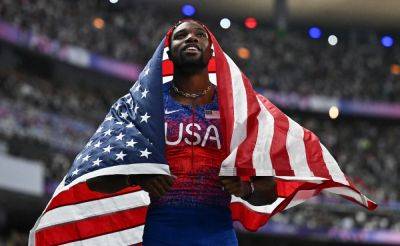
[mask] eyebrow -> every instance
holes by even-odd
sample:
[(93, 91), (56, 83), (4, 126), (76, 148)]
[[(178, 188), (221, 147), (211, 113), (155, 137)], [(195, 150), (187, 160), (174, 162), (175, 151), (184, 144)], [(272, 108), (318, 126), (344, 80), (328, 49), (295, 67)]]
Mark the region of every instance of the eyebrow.
[[(178, 31), (174, 34), (174, 36), (182, 32), (187, 32), (187, 29), (183, 29)], [(203, 28), (197, 27), (196, 26), (195, 30), (199, 30), (205, 33), (207, 33)]]

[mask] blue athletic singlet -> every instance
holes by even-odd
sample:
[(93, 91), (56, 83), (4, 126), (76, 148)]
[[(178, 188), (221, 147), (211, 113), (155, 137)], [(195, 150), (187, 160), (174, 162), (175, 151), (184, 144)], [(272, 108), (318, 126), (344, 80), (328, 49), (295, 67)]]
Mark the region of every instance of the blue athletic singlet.
[(222, 190), (218, 177), (221, 161), (221, 137), (218, 106), (216, 92), (211, 103), (194, 107), (178, 103), (169, 95), (170, 83), (164, 85), (165, 126), (166, 156), (172, 174), (177, 177), (169, 192), (158, 200), (152, 201), (147, 215), (143, 241), (144, 246), (161, 245), (234, 245), (238, 244), (232, 225), (231, 213), (229, 207), (231, 195)]

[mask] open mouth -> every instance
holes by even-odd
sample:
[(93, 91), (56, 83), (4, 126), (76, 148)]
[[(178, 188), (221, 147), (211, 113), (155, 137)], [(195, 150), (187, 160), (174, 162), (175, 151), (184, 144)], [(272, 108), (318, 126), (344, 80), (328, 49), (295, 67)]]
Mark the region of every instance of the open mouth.
[(188, 45), (183, 48), (183, 51), (192, 53), (193, 52), (200, 52), (200, 48), (196, 45), (190, 44), (192, 45)]

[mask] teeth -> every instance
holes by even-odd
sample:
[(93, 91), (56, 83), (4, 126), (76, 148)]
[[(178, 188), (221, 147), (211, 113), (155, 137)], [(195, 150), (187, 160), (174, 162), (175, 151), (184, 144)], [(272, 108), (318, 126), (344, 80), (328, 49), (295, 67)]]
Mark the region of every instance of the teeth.
[(189, 47), (187, 47), (186, 50), (192, 50), (197, 51), (199, 50), (195, 47), (191, 46)]

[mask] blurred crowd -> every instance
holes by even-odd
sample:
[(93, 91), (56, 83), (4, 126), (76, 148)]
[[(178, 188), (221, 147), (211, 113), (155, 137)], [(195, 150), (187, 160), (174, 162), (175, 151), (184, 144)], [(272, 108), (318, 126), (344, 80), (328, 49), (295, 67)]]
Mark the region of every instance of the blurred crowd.
[[(57, 184), (67, 171), (75, 156), (95, 130), (100, 121), (105, 116), (108, 107), (118, 95), (110, 95), (102, 101), (97, 99), (102, 95), (94, 95), (92, 90), (83, 86), (79, 91), (74, 90), (74, 85), (68, 84), (57, 85), (53, 82), (30, 75), (18, 73), (0, 73), (0, 137), (9, 143), (9, 152), (15, 155), (41, 159), (46, 165), (47, 190), (50, 195)], [(399, 181), (399, 168), (397, 164), (400, 159), (395, 153), (400, 152), (400, 146), (396, 144), (400, 136), (400, 128), (396, 123), (363, 119), (346, 119), (332, 120), (319, 116), (296, 113), (291, 116), (303, 126), (315, 132), (336, 158), (345, 173), (349, 175), (359, 188), (369, 195), (381, 205), (390, 204), (400, 200)], [(305, 219), (309, 225), (329, 222), (336, 226), (343, 221), (338, 216), (336, 221), (325, 217), (313, 216), (307, 219), (307, 212), (295, 213), (286, 219), (281, 220), (285, 222), (290, 217), (290, 222), (302, 224)], [(346, 221), (346, 225), (354, 227), (360, 226), (378, 228), (383, 227), (400, 230), (399, 224), (388, 222), (379, 222), (383, 218), (375, 219), (377, 223), (357, 223), (356, 219), (350, 216)], [(88, 116), (88, 107), (93, 114), (94, 118)], [(80, 100), (87, 97), (89, 101)], [(80, 103), (67, 103), (76, 101)]]
[[(306, 31), (292, 31), (278, 33), (264, 27), (253, 30), (247, 30), (234, 23), (229, 30), (214, 29), (222, 47), (236, 60), (238, 64), (257, 86), (277, 91), (296, 92), (302, 95), (325, 95), (348, 99), (366, 100), (399, 101), (396, 96), (400, 91), (400, 76), (390, 70), (392, 64), (400, 60), (400, 48), (387, 49), (380, 46), (377, 34), (371, 32), (361, 35), (351, 32), (334, 47), (330, 47), (325, 41), (309, 40)], [(110, 91), (83, 84), (65, 84), (22, 73), (1, 71), (0, 76), (0, 140), (5, 141), (9, 154), (42, 160), (46, 167), (47, 190), (50, 195), (69, 167), (76, 154), (84, 145), (105, 115), (112, 102), (120, 96)], [(62, 0), (56, 1), (34, 0), (2, 0), (0, 4), (0, 18), (24, 29), (59, 41), (63, 44), (76, 45), (97, 53), (123, 61), (144, 64), (150, 57), (163, 34), (172, 23), (174, 19), (153, 18), (157, 9), (148, 5), (117, 9), (106, 6), (107, 1), (80, 1)], [(358, 186), (381, 205), (395, 203), (400, 200), (399, 179), (399, 152), (400, 127), (392, 122), (363, 119), (341, 119), (335, 120), (297, 113), (292, 117), (305, 127), (315, 132), (336, 158), (342, 168)], [(400, 231), (400, 219), (390, 213), (374, 215), (363, 211), (338, 210), (336, 206), (329, 208), (325, 206), (310, 206), (304, 205), (272, 218), (277, 222), (310, 228), (385, 229)], [(236, 52), (242, 46), (250, 51), (249, 59), (240, 58)], [(93, 24), (94, 18), (102, 18), (104, 27), (97, 23), (97, 29)]]
[(9, 233), (3, 238), (0, 234), (0, 245), (3, 246), (24, 246), (28, 245), (28, 236), (25, 234), (17, 231), (13, 231)]
[(350, 206), (343, 206), (339, 210), (340, 204), (333, 204), (337, 208), (326, 209), (330, 205), (320, 206), (322, 205), (314, 206), (308, 204), (305, 204), (292, 208), (287, 211), (272, 218), (272, 224), (274, 222), (285, 225), (292, 228), (299, 228), (311, 231), (327, 231), (333, 235), (348, 232), (364, 230), (365, 231), (381, 231), (388, 230), (396, 232), (400, 232), (400, 216), (397, 214), (379, 214), (361, 209), (355, 209)]
[[(239, 65), (255, 84), (271, 90), (294, 92), (304, 95), (327, 95), (347, 99), (389, 101), (399, 101), (397, 96), (400, 91), (400, 69), (392, 71), (393, 64), (397, 69), (400, 56), (399, 47), (385, 48), (381, 46), (378, 33), (350, 30), (340, 32), (338, 45), (330, 46), (324, 38), (316, 41), (309, 38), (305, 27), (278, 33), (273, 29), (262, 24), (256, 30), (248, 30), (237, 23), (233, 23), (230, 29), (224, 30), (211, 23), (212, 29), (228, 54), (234, 57)], [(30, 32), (47, 36), (64, 44), (80, 46), (94, 52), (120, 60), (143, 65), (151, 56), (168, 27), (176, 20), (176, 16), (159, 15), (157, 7), (142, 1), (135, 3), (131, 2), (128, 7), (119, 7), (103, 0), (91, 1), (77, 1), (63, 0), (57, 1), (35, 0), (5, 0), (0, 2), (0, 18)], [(249, 58), (244, 59), (239, 57), (237, 51), (240, 47), (249, 50)]]

